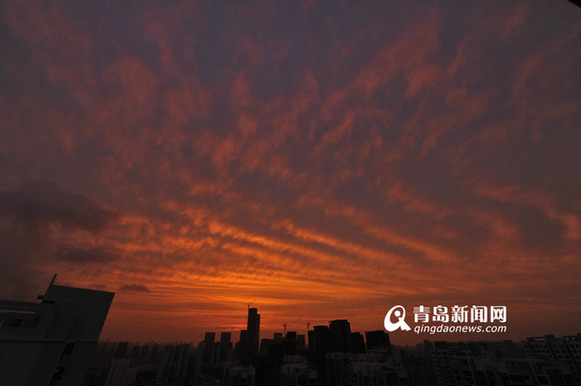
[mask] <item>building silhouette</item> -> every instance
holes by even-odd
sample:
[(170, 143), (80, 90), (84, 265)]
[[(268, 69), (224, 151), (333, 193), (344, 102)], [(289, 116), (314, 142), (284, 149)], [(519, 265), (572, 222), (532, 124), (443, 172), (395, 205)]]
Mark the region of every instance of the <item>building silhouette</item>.
[(580, 384), (581, 379), (574, 360), (567, 356), (556, 357), (551, 349), (551, 344), (558, 348), (566, 339), (557, 339), (552, 336), (541, 338), (529, 338), (522, 345), (525, 355), (512, 349), (502, 350), (482, 342), (435, 342), (432, 356), (435, 372), (439, 385), (444, 386), (491, 385), (508, 385), (512, 386), (531, 385), (549, 385), (576, 386)]
[(247, 347), (247, 340), (248, 342), (247, 334), (247, 330), (240, 330), (239, 338), (239, 342), (236, 343), (235, 348), (235, 355), (238, 360), (240, 360), (244, 361), (246, 357)]
[(299, 355), (286, 355), (281, 367), (280, 380), (280, 384), (283, 386), (317, 386), (321, 385), (319, 382), (319, 376), (316, 368), (310, 366), (306, 358)]
[(204, 340), (205, 344), (205, 348), (204, 359), (203, 363), (208, 364), (214, 363), (215, 361), (216, 350), (215, 343), (215, 339), (216, 333), (214, 332), (207, 332), (206, 331)]
[(314, 326), (313, 330), (312, 339), (309, 340), (309, 349), (316, 355), (324, 354), (330, 351), (331, 345), (331, 338), (329, 328), (330, 327), (323, 325), (319, 326)]
[(256, 372), (254, 368), (250, 366), (243, 366), (235, 364), (230, 362), (231, 363), (225, 363), (222, 369), (220, 383), (220, 385), (229, 386), (255, 386), (256, 382)]
[(352, 351), (351, 331), (350, 324), (347, 320), (344, 319), (340, 320), (329, 321), (329, 326), (331, 337), (331, 351), (334, 352), (351, 353)]
[(218, 347), (218, 363), (225, 361), (230, 359), (232, 348), (231, 336), (231, 332), (222, 332), (220, 337), (220, 341)]
[(246, 352), (245, 359), (250, 360), (252, 356), (257, 354), (259, 350), (260, 334), (260, 315), (257, 311), (257, 308), (248, 308), (247, 331), (247, 337)]
[(242, 331), (234, 353), (232, 349), (232, 332), (221, 332), (219, 342), (214, 332), (207, 332), (196, 350), (189, 344), (158, 344), (151, 342), (144, 345), (102, 342), (96, 356), (97, 361), (85, 381), (85, 386), (109, 385), (176, 386), (220, 384), (224, 385), (345, 386), (391, 385), (424, 386), (473, 386), (477, 385), (498, 386), (554, 385), (580, 386), (581, 334), (557, 338), (551, 335), (538, 338), (529, 338), (519, 344), (511, 341), (493, 342), (424, 342), (414, 347), (391, 345), (389, 334), (382, 330), (364, 332), (366, 336), (358, 332), (352, 332), (348, 321), (344, 319), (330, 321), (328, 325), (319, 325), (308, 331), (309, 347), (305, 350), (305, 336), (291, 330), (283, 334), (275, 331), (272, 337), (260, 339), (260, 347), (256, 350), (256, 338), (260, 336), (260, 316), (256, 309), (249, 309), (247, 329)]
[(134, 370), (131, 366), (131, 359), (118, 359), (113, 361), (106, 381), (104, 386), (116, 386), (127, 385), (131, 380), (135, 378)]
[(127, 350), (128, 348), (129, 342), (119, 342), (116, 349), (115, 355), (115, 359), (121, 359), (126, 357)]
[(532, 358), (555, 362), (565, 363), (571, 370), (575, 374), (576, 378), (581, 379), (581, 333), (573, 336), (565, 336), (561, 338), (557, 338), (553, 335), (546, 335), (543, 337), (530, 337), (522, 343), (526, 356)]
[(352, 353), (356, 354), (359, 353), (365, 353), (366, 351), (365, 342), (362, 334), (358, 332), (352, 332), (351, 335), (352, 349)]
[(4, 300), (0, 302), (0, 375), (2, 384), (11, 385), (78, 385), (82, 384), (113, 298), (115, 293), (54, 285), (54, 277), (45, 294), (39, 296), (41, 303), (12, 301)]
[(367, 349), (370, 350), (387, 347), (391, 346), (389, 335), (385, 331), (381, 330), (374, 331), (369, 331), (365, 332), (365, 335), (367, 343)]

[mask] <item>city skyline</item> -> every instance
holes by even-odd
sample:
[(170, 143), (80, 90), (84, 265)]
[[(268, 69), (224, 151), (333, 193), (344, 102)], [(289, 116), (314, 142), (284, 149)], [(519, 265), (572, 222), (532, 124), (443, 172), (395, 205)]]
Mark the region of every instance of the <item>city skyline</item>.
[[(239, 341), (232, 341), (232, 332), (223, 332), (207, 331), (199, 344), (178, 342), (154, 342), (140, 343), (125, 341), (114, 342), (98, 339), (115, 293), (55, 285), (56, 274), (43, 295), (39, 295), (36, 303), (0, 299), (0, 346), (4, 358), (0, 363), (6, 381), (11, 384), (100, 385), (110, 386), (163, 384), (168, 385), (275, 385), (336, 386), (401, 383), (414, 386), (495, 385), (501, 382), (506, 385), (577, 385), (581, 378), (581, 334), (558, 337), (550, 334), (539, 337), (528, 337), (519, 343), (507, 339), (483, 340), (424, 340), (414, 346), (392, 345), (389, 333), (383, 330), (359, 332), (353, 331), (347, 319), (330, 320), (327, 325), (307, 325), (307, 335), (287, 330), (288, 324), (283, 322), (283, 333), (274, 332), (271, 339), (260, 332), (261, 315), (253, 302), (247, 304), (246, 329), (239, 332)], [(462, 306), (452, 309), (451, 323), (507, 321), (504, 307), (490, 307), (490, 320), (484, 306), (474, 306), (469, 319), (462, 319)], [(392, 331), (391, 324), (398, 324), (404, 332), (405, 309), (398, 305), (386, 314), (385, 329)], [(413, 309), (415, 323), (430, 323), (430, 307), (420, 306)], [(435, 321), (448, 323), (446, 307), (433, 307)]]
[[(581, 108), (581, 39), (580, 8), (568, 1), (536, 2), (389, 3), (313, 2), (121, 2), (72, 3), (58, 0), (40, 4), (10, 0), (0, 3), (0, 281), (0, 298), (30, 300), (43, 291), (55, 272), (62, 285), (116, 293), (101, 335), (103, 339), (138, 341), (198, 340), (208, 330), (237, 331), (248, 327), (244, 316), (251, 301), (261, 312), (260, 330), (272, 332), (324, 324), (332, 320), (348, 319), (354, 331), (381, 330), (387, 310), (402, 304), (411, 316), (415, 306), (507, 306), (509, 339), (553, 333), (560, 336), (577, 333), (581, 320)], [(393, 342), (411, 345), (424, 337), (400, 331), (389, 334)]]
[(284, 322), (284, 332), (260, 339), (260, 348), (252, 348), (250, 335), (260, 332), (256, 322), (260, 314), (248, 304), (247, 329), (240, 331), (240, 340), (233, 343), (231, 333), (220, 333), (220, 342), (216, 341), (216, 332), (206, 332), (203, 340), (196, 344), (149, 342), (143, 345), (126, 342), (102, 342), (96, 354), (86, 385), (98, 385), (100, 380), (107, 380), (107, 385), (131, 384), (135, 381), (145, 385), (169, 382), (179, 385), (183, 384), (268, 385), (383, 385), (400, 384), (420, 386), (498, 385), (567, 385), (576, 386), (581, 379), (581, 334), (559, 337), (549, 334), (515, 342), (511, 340), (470, 341), (425, 340), (414, 346), (392, 345), (389, 334), (385, 330), (353, 332), (347, 319), (332, 320), (326, 325), (315, 325), (308, 333), (308, 345), (305, 340), (305, 336), (294, 331), (287, 331)]

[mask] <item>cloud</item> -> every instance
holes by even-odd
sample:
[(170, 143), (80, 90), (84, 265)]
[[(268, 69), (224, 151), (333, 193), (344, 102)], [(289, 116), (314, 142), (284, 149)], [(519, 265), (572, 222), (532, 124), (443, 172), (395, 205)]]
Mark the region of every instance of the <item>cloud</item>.
[(120, 292), (121, 291), (136, 292), (149, 292), (149, 288), (148, 287), (144, 285), (134, 284), (126, 284), (119, 287)]
[(34, 284), (42, 280), (47, 273), (54, 271), (54, 260), (72, 263), (107, 262), (117, 259), (117, 255), (110, 249), (98, 246), (87, 247), (61, 243), (62, 238), (72, 241), (88, 237), (93, 240), (120, 218), (119, 212), (105, 208), (91, 198), (65, 190), (56, 183), (39, 181), (30, 181), (13, 190), (0, 192), (0, 259), (3, 267), (0, 280), (5, 291), (14, 296), (30, 296), (36, 289)]
[(119, 218), (119, 213), (104, 208), (91, 199), (62, 189), (56, 182), (30, 181), (23, 184), (19, 189), (0, 193), (0, 216), (11, 216), (15, 224), (20, 224), (28, 228), (45, 227), (51, 223), (60, 225), (65, 229), (80, 229), (95, 232), (100, 231)]
[(109, 249), (102, 247), (96, 247), (85, 249), (72, 247), (68, 245), (64, 245), (59, 247), (55, 255), (57, 259), (69, 262), (82, 264), (89, 263), (107, 263), (120, 259), (119, 255), (115, 252)]

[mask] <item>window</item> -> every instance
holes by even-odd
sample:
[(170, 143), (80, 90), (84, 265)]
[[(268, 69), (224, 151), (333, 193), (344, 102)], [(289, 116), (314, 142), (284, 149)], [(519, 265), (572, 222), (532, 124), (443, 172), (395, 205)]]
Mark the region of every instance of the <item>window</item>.
[(56, 368), (54, 373), (53, 374), (52, 380), (60, 380), (62, 379), (65, 368), (61, 366), (60, 366)]
[(75, 345), (75, 343), (67, 343), (64, 348), (63, 351), (63, 355), (70, 355), (72, 352)]

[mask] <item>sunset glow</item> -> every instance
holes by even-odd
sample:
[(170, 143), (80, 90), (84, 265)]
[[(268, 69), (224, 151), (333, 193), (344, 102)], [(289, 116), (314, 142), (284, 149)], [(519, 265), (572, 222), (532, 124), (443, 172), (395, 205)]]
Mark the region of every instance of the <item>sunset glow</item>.
[[(428, 4), (329, 2), (92, 2), (88, 3), (8, 1), (1, 4), (0, 116), (0, 297), (31, 300), (44, 291), (54, 272), (62, 284), (116, 292), (101, 338), (141, 341), (199, 341), (205, 331), (236, 331), (245, 327), (247, 304), (255, 300), (264, 334), (282, 330), (282, 323), (304, 334), (307, 322), (320, 325), (334, 319), (349, 319), (353, 331), (382, 329), (385, 312), (394, 305), (459, 304), (506, 305), (509, 310), (509, 333), (494, 338), (521, 338), (532, 335), (577, 333), (581, 324), (581, 36), (580, 9), (567, 2), (468, 2)], [(392, 341), (406, 343), (422, 337), (393, 334)]]

